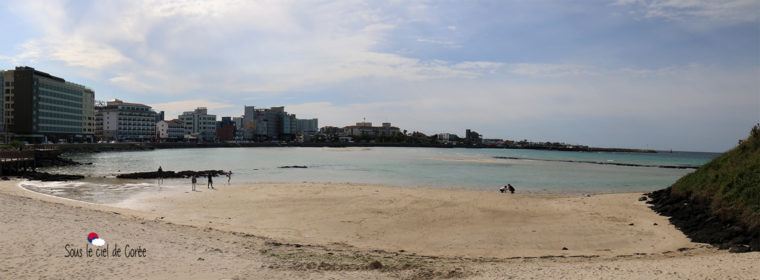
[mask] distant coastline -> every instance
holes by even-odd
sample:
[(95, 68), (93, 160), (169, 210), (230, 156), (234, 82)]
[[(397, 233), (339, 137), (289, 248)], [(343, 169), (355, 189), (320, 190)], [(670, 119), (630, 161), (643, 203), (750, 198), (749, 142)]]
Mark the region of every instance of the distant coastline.
[(335, 142), (313, 143), (297, 143), (291, 142), (287, 143), (257, 142), (233, 143), (207, 143), (167, 142), (163, 143), (145, 142), (143, 143), (115, 143), (71, 144), (58, 144), (34, 145), (34, 147), (49, 148), (56, 149), (64, 153), (91, 153), (117, 151), (132, 151), (162, 149), (191, 148), (214, 148), (237, 147), (328, 147), (333, 148), (356, 147), (401, 147), (424, 148), (460, 148), (483, 149), (518, 149), (541, 150), (565, 151), (584, 152), (615, 152), (638, 153), (658, 153), (654, 150), (644, 149), (616, 148), (605, 148), (578, 146), (539, 146), (517, 147), (499, 147), (483, 145), (455, 145), (433, 144), (407, 143), (341, 143)]

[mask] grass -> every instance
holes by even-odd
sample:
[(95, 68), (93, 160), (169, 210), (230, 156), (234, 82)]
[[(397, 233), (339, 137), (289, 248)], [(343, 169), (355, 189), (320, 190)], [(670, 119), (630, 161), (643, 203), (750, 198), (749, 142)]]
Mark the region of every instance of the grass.
[(739, 221), (751, 230), (760, 228), (760, 123), (752, 129), (750, 136), (736, 147), (709, 162), (694, 172), (687, 175), (678, 180), (672, 187), (672, 194), (686, 196), (693, 200), (710, 202), (712, 212), (722, 217)]

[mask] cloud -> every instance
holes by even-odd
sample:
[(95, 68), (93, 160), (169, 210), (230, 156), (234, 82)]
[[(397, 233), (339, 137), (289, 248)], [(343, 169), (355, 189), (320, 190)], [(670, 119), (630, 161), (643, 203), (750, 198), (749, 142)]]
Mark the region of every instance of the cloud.
[(442, 40), (438, 40), (422, 38), (417, 37), (416, 41), (422, 43), (426, 43), (440, 45), (451, 48), (460, 48), (463, 47), (459, 44), (455, 42)]
[[(111, 84), (128, 91), (169, 95), (191, 91), (262, 92), (279, 92), (331, 85), (349, 80), (368, 77), (391, 77), (404, 80), (441, 79), (455, 77), (471, 78), (489, 73), (498, 63), (487, 64), (472, 62), (483, 67), (462, 68), (468, 61), (425, 60), (380, 50), (379, 46), (404, 18), (360, 2), (278, 1), (155, 1), (96, 2), (91, 5), (40, 1), (20, 2), (14, 10), (42, 31), (41, 37), (28, 40), (19, 46), (21, 53), (16, 56), (20, 61), (61, 61), (72, 67), (79, 67), (102, 73)], [(454, 48), (460, 47), (455, 43), (421, 38), (420, 42), (445, 45)], [(49, 5), (56, 8), (38, 9)]]
[(620, 6), (625, 6), (634, 8), (633, 12), (642, 14), (647, 18), (660, 18), (678, 21), (701, 21), (705, 20), (725, 24), (748, 23), (757, 22), (760, 17), (760, 2), (753, 0), (619, 0), (614, 4)]
[(105, 245), (105, 240), (104, 240), (100, 238), (96, 238), (91, 241), (91, 243), (95, 246), (101, 246)]
[(513, 74), (538, 78), (553, 78), (571, 76), (578, 76), (580, 75), (585, 76), (594, 75), (596, 71), (593, 66), (572, 64), (538, 64), (523, 63), (519, 64), (514, 64), (507, 66)]
[(242, 109), (243, 105), (237, 104), (230, 104), (221, 102), (211, 101), (204, 99), (195, 99), (191, 100), (175, 101), (170, 102), (153, 104), (147, 104), (157, 111), (164, 111), (166, 120), (177, 118), (182, 112), (191, 111), (198, 107), (206, 107), (210, 114), (215, 114), (214, 111), (230, 108), (237, 107)]

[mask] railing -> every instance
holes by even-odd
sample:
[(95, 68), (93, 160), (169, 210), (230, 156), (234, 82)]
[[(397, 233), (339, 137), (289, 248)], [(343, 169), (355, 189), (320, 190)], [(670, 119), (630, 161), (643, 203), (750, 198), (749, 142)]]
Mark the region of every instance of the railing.
[(34, 151), (0, 151), (0, 161), (5, 162), (25, 161), (34, 160)]

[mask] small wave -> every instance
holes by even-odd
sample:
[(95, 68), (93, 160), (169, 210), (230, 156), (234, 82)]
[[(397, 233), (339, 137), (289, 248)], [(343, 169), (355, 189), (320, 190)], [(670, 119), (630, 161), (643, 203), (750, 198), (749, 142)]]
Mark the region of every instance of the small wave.
[(541, 161), (556, 162), (579, 163), (583, 163), (603, 165), (627, 166), (630, 167), (652, 167), (657, 168), (680, 169), (697, 169), (701, 166), (695, 165), (653, 165), (645, 164), (623, 163), (619, 163), (609, 160), (605, 162), (601, 161), (588, 161), (568, 160), (546, 159), (525, 158), (515, 157), (494, 156), (494, 158), (502, 159), (521, 160), (530, 160)]

